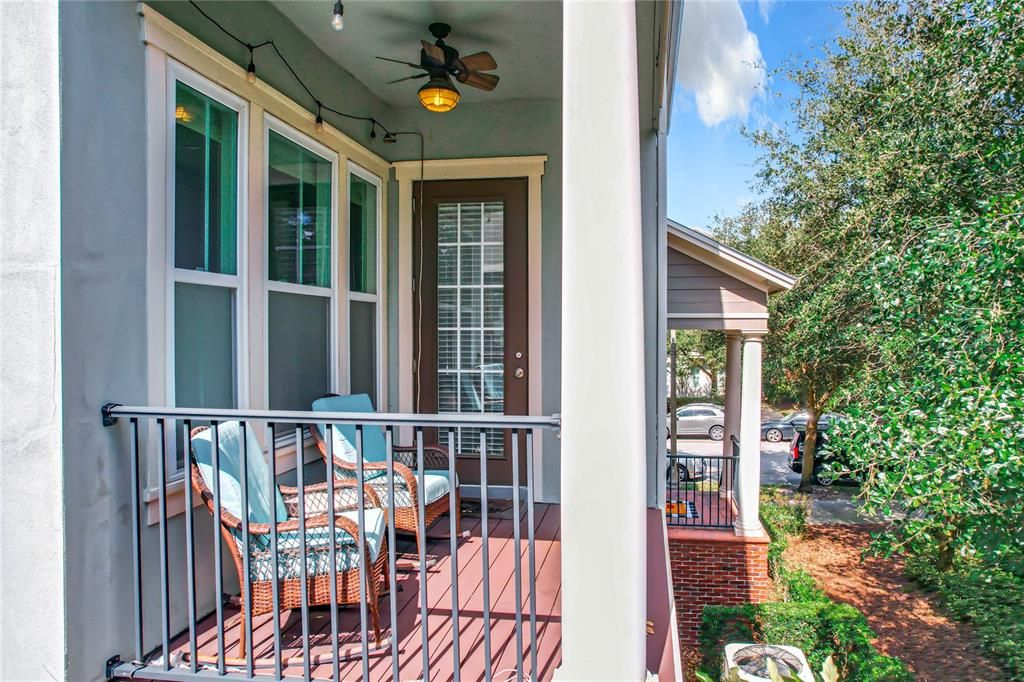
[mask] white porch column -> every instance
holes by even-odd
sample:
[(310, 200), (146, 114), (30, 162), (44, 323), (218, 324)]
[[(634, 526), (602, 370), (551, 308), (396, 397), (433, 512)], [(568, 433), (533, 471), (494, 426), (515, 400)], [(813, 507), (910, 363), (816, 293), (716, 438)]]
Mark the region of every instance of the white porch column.
[[(729, 456), (733, 454), (732, 436), (740, 437), (741, 391), (741, 364), (740, 360), (741, 346), (741, 337), (738, 331), (726, 331), (726, 342), (725, 393), (724, 399), (725, 407), (724, 425), (725, 433), (722, 451), (723, 456)], [(720, 489), (720, 495), (724, 497), (733, 495), (733, 482), (732, 477), (724, 477)]]
[(0, 243), (0, 508), (0, 680), (50, 679), (62, 680), (66, 678), (65, 576), (60, 319), (60, 149), (60, 98), (57, 1), (0, 2), (0, 68), (4, 113), (0, 126), (0, 221), (4, 233)]
[(639, 136), (635, 3), (622, 1), (594, 3), (567, 1), (563, 6), (563, 131), (562, 318), (562, 433), (561, 452), (562, 666), (555, 672), (558, 680), (644, 680), (646, 575), (644, 538), (646, 461)]
[(760, 461), (760, 435), (762, 380), (762, 343), (763, 331), (744, 332), (742, 342), (742, 380), (740, 418), (740, 461), (738, 471), (738, 488), (736, 495), (739, 515), (734, 525), (736, 535), (759, 535), (764, 532), (759, 519)]

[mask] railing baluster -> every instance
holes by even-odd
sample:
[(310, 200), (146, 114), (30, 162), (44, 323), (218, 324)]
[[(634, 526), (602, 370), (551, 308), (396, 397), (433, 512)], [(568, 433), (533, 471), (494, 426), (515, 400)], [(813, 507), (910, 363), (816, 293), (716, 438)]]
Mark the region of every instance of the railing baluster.
[(483, 577), (483, 602), (485, 681), (491, 682), (492, 676), (491, 634), (490, 590), (489, 567), (489, 525), (487, 462), (486, 430), (481, 428), (479, 445), (481, 467), (480, 478), (482, 530), (482, 542), (481, 549)]
[(449, 503), (450, 525), (450, 567), (452, 606), (452, 640), (453, 662), (453, 682), (460, 682), (460, 672), (461, 662), (459, 640), (460, 610), (458, 586), (458, 542), (461, 531), (457, 522), (460, 516), (458, 507), (461, 503), (460, 497), (457, 493), (457, 484), (455, 434), (454, 429), (448, 428), (448, 469), (450, 485)]
[(219, 434), (219, 426), (218, 421), (211, 421), (212, 435), (212, 445), (211, 454), (213, 473), (213, 485), (214, 521), (212, 525), (213, 531), (215, 574), (214, 586), (215, 590), (215, 603), (217, 630), (217, 670), (220, 675), (225, 675), (225, 658), (223, 596), (223, 574), (221, 538), (221, 517), (222, 513), (220, 491)]
[(333, 468), (333, 424), (327, 423), (325, 427), (326, 462), (327, 500), (327, 512), (330, 525), (329, 530), (331, 539), (329, 550), (329, 576), (330, 580), (329, 591), (331, 628), (332, 680), (339, 680), (339, 654), (337, 612), (338, 608), (337, 581), (337, 535), (335, 511), (335, 480)]
[(520, 435), (518, 429), (512, 429), (511, 435), (512, 487), (513, 502), (515, 562), (514, 569), (515, 621), (516, 651), (516, 678), (518, 682), (523, 682), (523, 646), (522, 587), (522, 571), (521, 562), (522, 558), (521, 537), (521, 502), (519, 466), (519, 441)]
[(526, 431), (527, 496), (528, 562), (530, 593), (529, 601), (530, 605), (530, 632), (531, 636), (530, 653), (531, 667), (530, 676), (533, 681), (539, 679), (538, 674), (537, 632), (536, 625), (536, 576), (535, 553), (534, 488), (533, 439), (533, 429)]
[(388, 517), (387, 521), (388, 541), (388, 561), (390, 616), (390, 645), (392, 665), (392, 682), (400, 682), (400, 670), (398, 654), (398, 639), (397, 630), (398, 618), (396, 577), (397, 579), (397, 556), (395, 522), (395, 496), (393, 446), (393, 428), (389, 425), (385, 432), (387, 476), (387, 501)]
[(243, 553), (243, 566), (242, 607), (244, 614), (243, 632), (245, 639), (246, 672), (249, 677), (253, 677), (253, 653), (252, 611), (250, 561), (249, 514), (248, 493), (248, 429), (246, 421), (241, 421), (239, 426), (242, 442), (242, 456), (240, 464), (241, 488), (241, 514)]
[(360, 618), (362, 680), (369, 680), (368, 637), (367, 623), (368, 613), (367, 597), (369, 586), (370, 569), (366, 564), (369, 559), (365, 551), (366, 543), (365, 520), (364, 464), (363, 460), (364, 448), (363, 428), (362, 424), (356, 424), (357, 491), (358, 547), (359, 556)]
[(143, 620), (141, 558), (140, 496), (139, 442), (138, 427), (138, 419), (133, 417), (130, 421), (130, 474), (132, 481), (132, 494), (131, 498), (132, 512), (132, 526), (133, 546), (132, 550), (133, 568), (133, 586), (135, 601), (134, 617), (135, 633), (135, 660), (140, 663), (143, 659)]
[[(271, 526), (270, 542), (271, 546), (272, 604), (272, 617), (274, 633), (274, 667), (275, 677), (279, 679), (282, 677), (282, 644), (280, 624), (280, 595), (277, 522), (276, 515)], [(270, 491), (277, 491), (276, 446), (275, 423), (268, 423), (267, 436), (270, 452), (269, 465)]]
[(191, 420), (184, 420), (183, 432), (185, 480), (184, 485), (185, 508), (184, 512), (185, 520), (185, 540), (187, 583), (189, 643), (189, 663), (190, 671), (194, 674), (198, 669), (197, 658), (198, 654), (196, 636), (196, 601), (194, 528), (193, 509), (193, 490), (191, 480)]
[(161, 644), (163, 667), (165, 671), (170, 670), (170, 626), (169, 603), (167, 514), (166, 499), (167, 475), (166, 427), (164, 419), (157, 419), (159, 433), (160, 449), (158, 488), (159, 539), (161, 616)]
[(303, 674), (306, 681), (311, 680), (309, 625), (307, 546), (306, 529), (305, 524), (306, 512), (304, 488), (304, 454), (302, 426), (298, 425), (295, 430), (295, 455), (296, 481), (298, 508), (300, 584)]
[(423, 431), (421, 427), (416, 428), (416, 447), (418, 486), (417, 497), (417, 543), (418, 549), (421, 636), (422, 680), (430, 680), (429, 641), (427, 579), (426, 549), (425, 508), (425, 484)]

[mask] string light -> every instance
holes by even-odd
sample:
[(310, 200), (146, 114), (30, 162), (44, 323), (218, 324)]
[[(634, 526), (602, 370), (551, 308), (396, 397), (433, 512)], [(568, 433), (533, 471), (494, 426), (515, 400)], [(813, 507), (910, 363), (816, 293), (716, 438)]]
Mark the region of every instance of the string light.
[[(246, 42), (230, 31), (208, 14), (193, 0), (189, 0), (189, 4), (223, 33), (249, 51), (249, 63), (246, 70), (246, 77), (249, 83), (256, 83), (256, 68), (254, 60), (254, 52), (269, 45), (316, 107), (316, 128), (318, 132), (322, 131), (324, 123), (322, 113), (326, 111), (343, 118), (371, 123), (371, 129), (370, 138), (376, 138), (375, 127), (380, 127), (385, 134), (384, 142), (392, 142), (397, 141), (396, 135), (391, 133), (388, 128), (372, 116), (362, 116), (347, 113), (331, 107), (325, 104), (315, 96), (305, 82), (291, 65), (272, 39), (254, 44)], [(344, 8), (340, 1), (335, 3), (335, 18), (341, 17), (339, 31), (344, 25), (343, 16)]]
[(342, 2), (339, 1), (335, 2), (331, 21), (331, 25), (334, 31), (339, 32), (343, 30), (344, 26), (344, 8)]

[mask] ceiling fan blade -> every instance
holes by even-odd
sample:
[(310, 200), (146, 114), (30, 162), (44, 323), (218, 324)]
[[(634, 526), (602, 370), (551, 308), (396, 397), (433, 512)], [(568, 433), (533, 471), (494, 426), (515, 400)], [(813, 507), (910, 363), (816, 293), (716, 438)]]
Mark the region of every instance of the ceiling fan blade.
[(424, 52), (430, 60), (439, 66), (443, 66), (445, 63), (445, 58), (444, 51), (440, 47), (425, 40), (421, 40), (421, 44)]
[(423, 73), (410, 76), (389, 81), (385, 84), (393, 84), (409, 80), (416, 79), (425, 78), (430, 75), (427, 73)]
[(488, 71), (496, 69), (497, 65), (492, 55), (489, 52), (484, 51), (460, 57), (459, 58), (469, 71)]
[(402, 60), (395, 59), (384, 57), (378, 56), (375, 58), (382, 60), (405, 65), (417, 69), (426, 70), (426, 67), (422, 66), (422, 65)]
[(465, 75), (465, 81), (461, 78), (457, 79), (461, 82), (476, 88), (486, 91), (493, 91), (499, 81), (499, 77), (497, 75), (472, 71)]

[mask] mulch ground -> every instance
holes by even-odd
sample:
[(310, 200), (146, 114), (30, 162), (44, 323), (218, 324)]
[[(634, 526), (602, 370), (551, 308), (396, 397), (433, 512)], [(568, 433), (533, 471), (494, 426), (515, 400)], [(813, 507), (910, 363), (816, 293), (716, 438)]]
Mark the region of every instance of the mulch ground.
[(895, 559), (867, 558), (861, 562), (861, 551), (869, 541), (870, 527), (842, 525), (809, 526), (805, 536), (791, 545), (786, 554), (788, 565), (806, 569), (832, 599), (851, 604), (864, 613), (878, 637), (876, 645), (883, 653), (898, 657), (910, 667), (921, 682), (1000, 682), (1009, 678), (984, 657), (979, 643), (969, 625), (953, 620), (943, 613), (932, 597), (922, 592), (904, 578), (902, 563)]

